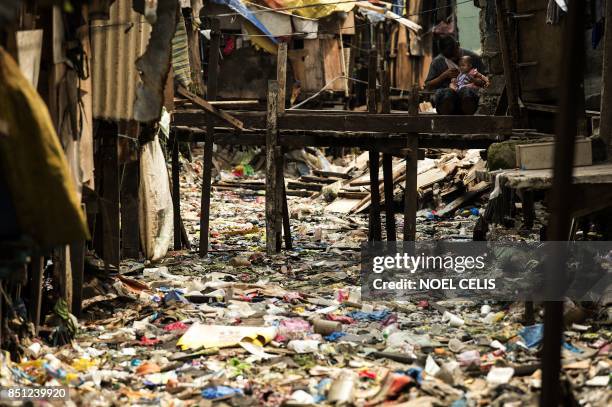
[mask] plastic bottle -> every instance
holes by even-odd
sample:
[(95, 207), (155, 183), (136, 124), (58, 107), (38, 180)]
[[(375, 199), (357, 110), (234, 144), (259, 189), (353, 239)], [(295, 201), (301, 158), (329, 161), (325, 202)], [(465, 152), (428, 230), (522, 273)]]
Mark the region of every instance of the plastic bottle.
[(397, 332), (400, 330), (398, 325), (397, 323), (393, 323), (384, 328), (382, 332), (383, 333), (383, 337), (386, 339), (392, 334), (395, 332)]
[(344, 370), (332, 383), (328, 395), (328, 402), (332, 404), (341, 405), (351, 404), (354, 398), (354, 393), (355, 387), (358, 377), (356, 373), (350, 370)]

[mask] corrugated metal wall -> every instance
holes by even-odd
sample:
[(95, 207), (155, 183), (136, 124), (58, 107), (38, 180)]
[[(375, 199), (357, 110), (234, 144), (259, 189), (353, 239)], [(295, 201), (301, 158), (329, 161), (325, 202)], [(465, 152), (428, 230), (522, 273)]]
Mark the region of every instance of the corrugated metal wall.
[(150, 36), (151, 28), (142, 15), (132, 11), (132, 0), (118, 0), (111, 6), (110, 19), (106, 21), (98, 20), (91, 23), (92, 60), (93, 92), (93, 117), (114, 120), (133, 120), (133, 109), (136, 93), (136, 89), (139, 78), (135, 63), (138, 57), (144, 53)]

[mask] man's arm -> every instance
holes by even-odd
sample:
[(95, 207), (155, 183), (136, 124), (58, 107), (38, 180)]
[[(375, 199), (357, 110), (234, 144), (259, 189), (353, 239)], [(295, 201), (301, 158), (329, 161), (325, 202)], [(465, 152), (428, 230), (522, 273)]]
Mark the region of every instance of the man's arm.
[(456, 77), (459, 73), (457, 69), (449, 68), (436, 77), (425, 82), (425, 87), (428, 89), (435, 89), (439, 87), (447, 80)]

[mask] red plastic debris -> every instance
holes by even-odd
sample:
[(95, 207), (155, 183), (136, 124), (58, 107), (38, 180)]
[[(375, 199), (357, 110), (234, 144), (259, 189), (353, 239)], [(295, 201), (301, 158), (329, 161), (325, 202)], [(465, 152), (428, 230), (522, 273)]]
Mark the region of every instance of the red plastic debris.
[(178, 321), (177, 322), (171, 323), (167, 325), (163, 328), (166, 331), (173, 331), (184, 330), (188, 329), (189, 326), (182, 322)]
[(359, 377), (361, 378), (376, 379), (376, 375), (377, 376), (375, 372), (367, 370), (363, 370), (359, 372)]
[(160, 341), (159, 339), (153, 338), (148, 338), (143, 336), (140, 340), (139, 343), (140, 345), (147, 346), (153, 346), (159, 343)]
[(332, 314), (328, 314), (326, 319), (333, 321), (340, 322), (343, 324), (350, 324), (354, 323), (354, 319), (350, 317), (346, 316)]

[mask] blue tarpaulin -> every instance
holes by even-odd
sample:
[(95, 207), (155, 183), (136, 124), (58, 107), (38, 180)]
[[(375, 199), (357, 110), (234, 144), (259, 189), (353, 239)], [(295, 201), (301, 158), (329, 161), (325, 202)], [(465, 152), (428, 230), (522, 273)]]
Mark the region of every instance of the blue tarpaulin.
[(224, 5), (230, 8), (242, 16), (254, 26), (269, 38), (274, 44), (278, 44), (278, 41), (276, 39), (264, 25), (256, 18), (254, 13), (249, 9), (239, 0), (212, 0), (214, 4)]

